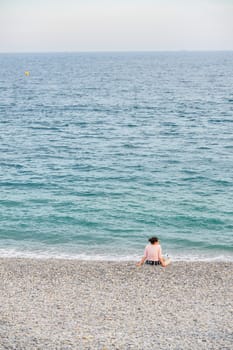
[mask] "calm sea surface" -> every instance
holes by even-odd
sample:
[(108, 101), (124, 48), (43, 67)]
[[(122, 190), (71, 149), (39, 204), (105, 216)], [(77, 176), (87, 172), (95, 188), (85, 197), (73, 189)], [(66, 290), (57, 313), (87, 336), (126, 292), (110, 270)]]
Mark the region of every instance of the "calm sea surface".
[[(162, 53), (9, 54), (0, 54), (0, 256), (71, 257), (82, 259), (135, 259), (141, 256), (148, 238), (156, 234), (161, 240), (163, 251), (174, 259), (212, 259), (233, 260), (233, 52), (177, 53)], [(30, 71), (30, 76), (25, 76), (24, 71)]]

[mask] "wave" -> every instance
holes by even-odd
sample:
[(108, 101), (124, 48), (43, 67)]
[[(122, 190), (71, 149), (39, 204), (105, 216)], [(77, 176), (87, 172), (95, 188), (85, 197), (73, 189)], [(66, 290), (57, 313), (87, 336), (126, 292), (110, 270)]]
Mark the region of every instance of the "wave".
[[(103, 261), (126, 262), (130, 261), (134, 262), (138, 261), (142, 257), (142, 252), (139, 252), (128, 255), (115, 255), (96, 253), (90, 254), (84, 253), (60, 252), (53, 249), (47, 250), (26, 250), (14, 248), (0, 248), (0, 258), (15, 258), (38, 259), (53, 259), (85, 261)], [(218, 253), (212, 254), (208, 254), (203, 252), (198, 254), (196, 253), (190, 253), (184, 252), (180, 253), (176, 252), (172, 252), (174, 253), (169, 255), (173, 262), (185, 261), (183, 262), (218, 262), (216, 261), (225, 262), (233, 262), (233, 255), (227, 254)], [(165, 258), (169, 254), (164, 254)]]

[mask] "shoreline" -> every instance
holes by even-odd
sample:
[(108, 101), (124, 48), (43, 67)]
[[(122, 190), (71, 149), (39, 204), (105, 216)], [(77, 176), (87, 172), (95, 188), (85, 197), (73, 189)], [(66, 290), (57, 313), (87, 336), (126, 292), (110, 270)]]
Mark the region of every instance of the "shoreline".
[(41, 349), (85, 350), (89, 349), (102, 350), (114, 350), (156, 348), (165, 350), (170, 349), (231, 349), (233, 345), (233, 333), (231, 325), (233, 313), (233, 284), (232, 280), (233, 262), (174, 262), (166, 268), (158, 266), (144, 266), (137, 268), (134, 261), (121, 262), (111, 261), (89, 261), (57, 259), (0, 258), (0, 310), (1, 314), (0, 331), (0, 349)]
[[(93, 256), (81, 254), (70, 254), (72, 255), (59, 253), (57, 254), (28, 253), (24, 253), (0, 252), (0, 259), (14, 259), (37, 260), (52, 260), (90, 262), (101, 262), (105, 263), (110, 262), (123, 263), (132, 262), (136, 262), (140, 260), (143, 254), (143, 249), (141, 253), (127, 256), (121, 255), (110, 256), (98, 255), (93, 255)], [(223, 263), (233, 263), (233, 255), (221, 255), (211, 256), (203, 255), (197, 256), (193, 255), (184, 255), (182, 256), (170, 255), (165, 254), (165, 258), (169, 257), (174, 263), (180, 262), (187, 263), (194, 263), (198, 262), (203, 263), (214, 263), (218, 262)]]

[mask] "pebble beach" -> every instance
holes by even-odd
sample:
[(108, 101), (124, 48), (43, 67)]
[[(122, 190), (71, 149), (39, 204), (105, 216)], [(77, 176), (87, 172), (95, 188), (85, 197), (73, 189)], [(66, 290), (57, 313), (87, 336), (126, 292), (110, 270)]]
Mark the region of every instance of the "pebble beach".
[(0, 260), (0, 274), (1, 278), (0, 291), (0, 350), (48, 349), (77, 350), (144, 349), (233, 349), (233, 285), (232, 280), (233, 262), (175, 262), (165, 269), (159, 266), (148, 266), (136, 267), (134, 262), (100, 262), (69, 260), (51, 260), (4, 258)]

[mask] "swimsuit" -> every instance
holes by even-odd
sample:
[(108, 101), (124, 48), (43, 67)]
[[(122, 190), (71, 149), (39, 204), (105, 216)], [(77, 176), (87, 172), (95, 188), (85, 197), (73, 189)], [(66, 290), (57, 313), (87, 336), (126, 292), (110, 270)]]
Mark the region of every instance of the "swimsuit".
[(146, 264), (151, 265), (161, 265), (161, 262), (160, 261), (146, 260)]

